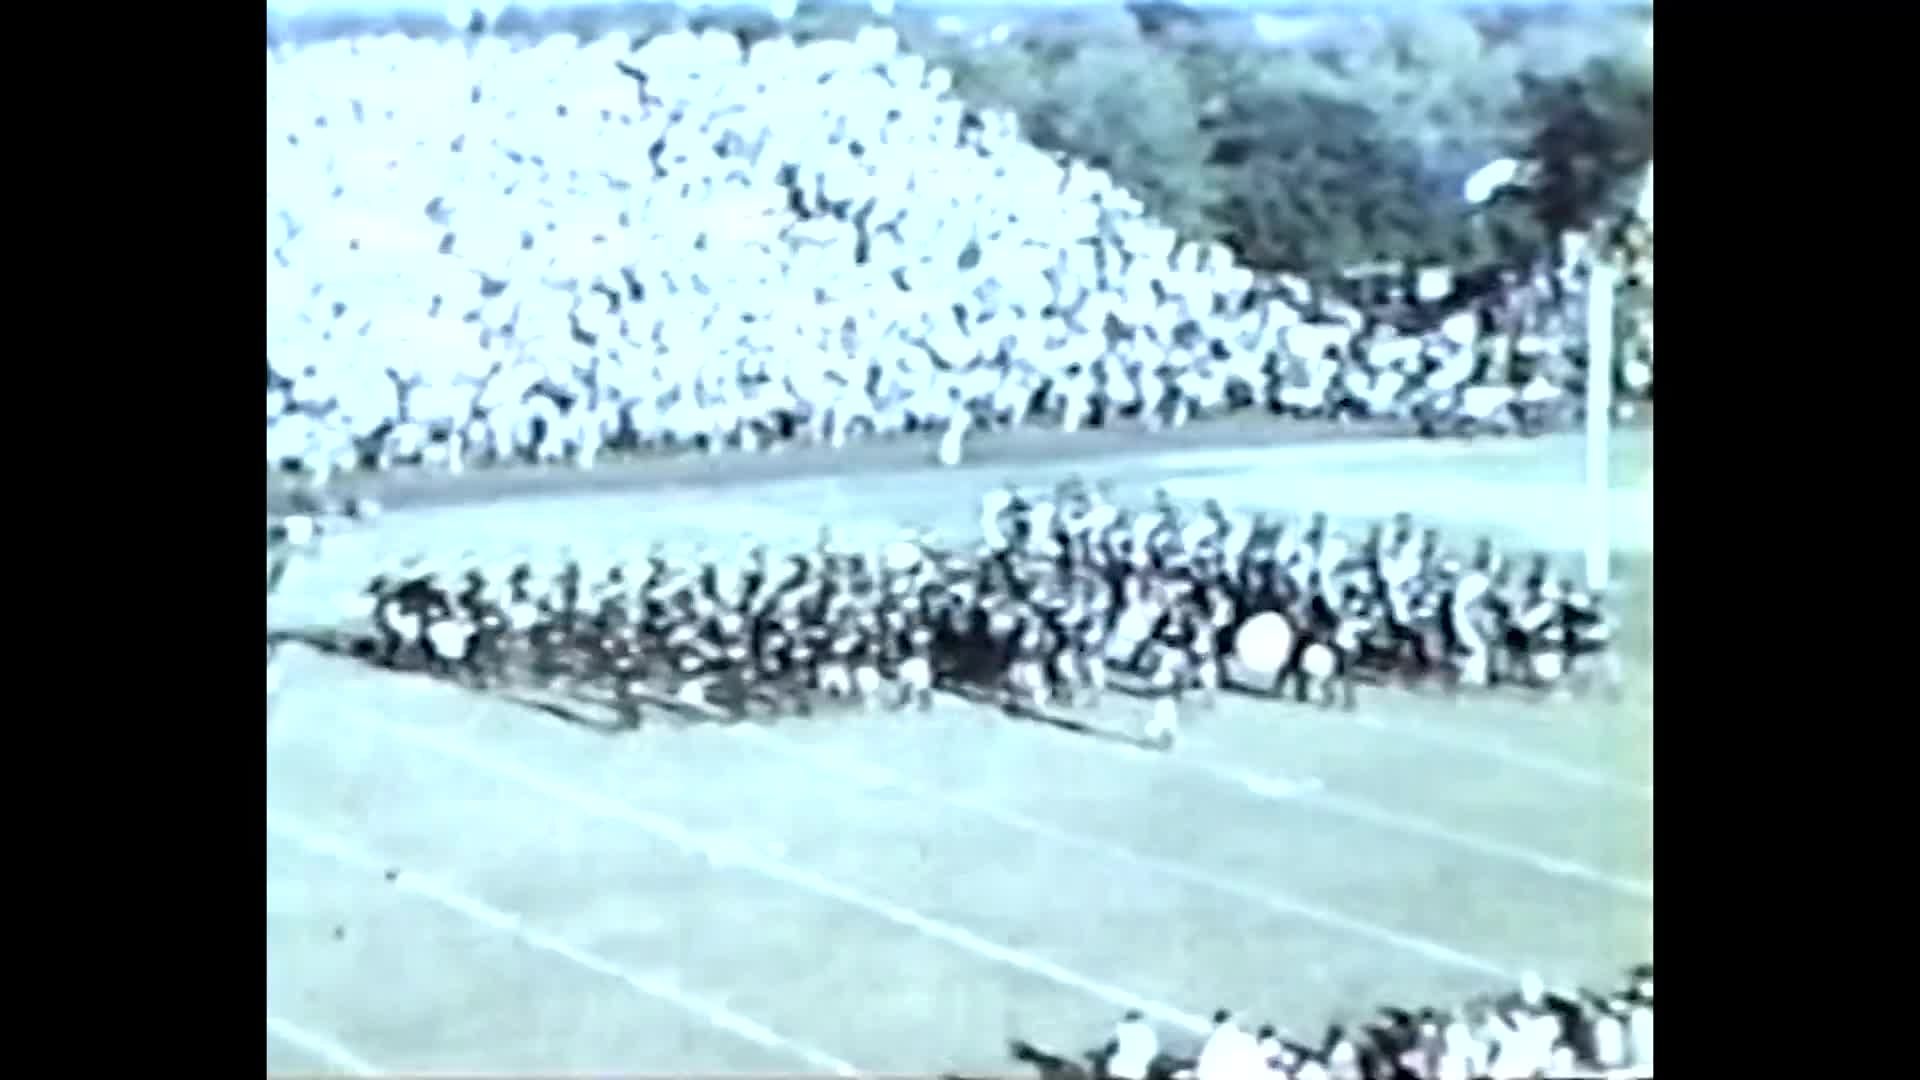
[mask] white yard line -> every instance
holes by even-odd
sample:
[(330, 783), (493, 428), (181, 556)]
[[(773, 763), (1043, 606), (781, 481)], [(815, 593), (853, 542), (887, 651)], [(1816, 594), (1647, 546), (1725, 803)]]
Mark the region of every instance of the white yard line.
[[(861, 1072), (852, 1065), (824, 1051), (781, 1035), (756, 1021), (686, 992), (668, 977), (635, 971), (574, 945), (557, 936), (529, 924), (523, 916), (496, 907), (412, 869), (394, 881), (394, 887), (417, 896), (473, 922), (509, 936), (530, 947), (561, 958), (581, 968), (623, 984), (637, 993), (669, 1004), (719, 1029), (758, 1046), (791, 1055), (811, 1067), (842, 1076), (859, 1076)], [(267, 815), (268, 834), (309, 852), (376, 876), (393, 862), (269, 808)]]
[(953, 794), (863, 759), (804, 747), (765, 730), (742, 728), (738, 735), (772, 752), (860, 782), (897, 789), (1078, 850), (1084, 851), (1146, 872), (1232, 897), (1271, 911), (1415, 955), (1442, 966), (1508, 979), (1516, 977), (1514, 972), (1494, 962), (1441, 944), (1334, 912), (1276, 890), (1261, 888), (1216, 875), (1183, 863), (1138, 852), (1121, 845), (1076, 833), (976, 798)]
[(382, 1071), (333, 1038), (313, 1031), (269, 1012), (266, 1016), (266, 1028), (270, 1036), (311, 1056), (348, 1075), (371, 1077), (382, 1075)]
[[(1285, 721), (1363, 728), (1489, 760), (1509, 769), (1536, 773), (1570, 785), (1651, 802), (1654, 787), (1515, 747), (1499, 739), (1425, 720), (1416, 723), (1388, 722), (1377, 718), (1302, 706), (1288, 710)], [(1142, 760), (1166, 760), (1163, 755), (1108, 746)]]
[(1552, 876), (1574, 880), (1630, 898), (1652, 902), (1654, 885), (1649, 881), (1610, 874), (1552, 854), (1492, 838), (1456, 830), (1418, 816), (1405, 814), (1328, 792), (1317, 781), (1306, 783), (1285, 781), (1275, 782), (1271, 777), (1188, 758), (1173, 761), (1178, 766), (1216, 777), (1263, 799), (1294, 803), (1333, 815), (1424, 838)]
[[(1406, 814), (1328, 791), (1318, 778), (1273, 776), (1213, 762), (1194, 753), (1196, 741), (1189, 736), (1170, 753), (1132, 748), (1093, 740), (1082, 740), (1089, 749), (1124, 759), (1147, 768), (1172, 768), (1207, 777), (1264, 800), (1289, 803), (1322, 813), (1420, 837), (1545, 874), (1576, 881), (1630, 898), (1651, 902), (1653, 894), (1652, 882), (1611, 874), (1553, 854), (1448, 827), (1415, 815)], [(1039, 734), (1054, 738), (1057, 733), (1042, 730)]]
[(917, 912), (844, 883), (757, 852), (744, 843), (706, 836), (672, 819), (580, 787), (465, 742), (403, 721), (355, 719), (390, 737), (465, 764), (474, 769), (591, 816), (628, 825), (719, 866), (744, 870), (790, 887), (853, 908), (985, 960), (1030, 974), (1124, 1009), (1132, 1009), (1195, 1034), (1205, 1034), (1211, 1027), (1205, 1017), (1142, 996), (1100, 979), (1074, 972), (1042, 957), (986, 938), (962, 927)]
[[(890, 465), (851, 478), (854, 484), (927, 476), (941, 484), (953, 479), (996, 486), (1011, 476), (1031, 479), (1078, 472), (1132, 476), (1143, 480), (1188, 470), (1271, 469), (1282, 463), (1296, 469), (1311, 466), (1327, 468), (1384, 460), (1422, 463), (1477, 458), (1530, 456), (1541, 453), (1537, 443), (1510, 449), (1494, 443), (1454, 444), (1400, 438), (1344, 439), (1268, 445), (1194, 447), (1104, 444), (1068, 446), (1038, 457), (1016, 452), (1011, 458), (994, 454), (991, 443), (969, 449), (957, 467), (934, 466), (935, 441), (925, 440), (925, 462)], [(747, 487), (787, 493), (834, 475), (824, 467), (819, 471), (770, 478)], [(1259, 434), (1249, 432), (1246, 438), (1257, 441)]]
[(1392, 723), (1373, 717), (1334, 716), (1301, 709), (1300, 718), (1329, 723), (1350, 724), (1488, 759), (1507, 767), (1539, 773), (1570, 784), (1649, 801), (1653, 800), (1653, 787), (1514, 747), (1498, 739), (1450, 728), (1442, 724), (1423, 721), (1417, 724)]

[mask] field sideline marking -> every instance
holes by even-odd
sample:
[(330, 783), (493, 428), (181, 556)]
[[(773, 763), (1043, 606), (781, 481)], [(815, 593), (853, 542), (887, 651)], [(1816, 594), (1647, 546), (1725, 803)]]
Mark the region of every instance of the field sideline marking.
[(1177, 766), (1217, 777), (1260, 798), (1299, 804), (1342, 817), (1435, 840), (1480, 855), (1520, 865), (1553, 876), (1579, 881), (1628, 897), (1650, 902), (1654, 896), (1652, 882), (1610, 874), (1568, 859), (1477, 834), (1457, 831), (1415, 815), (1408, 815), (1318, 789), (1272, 783), (1268, 777), (1198, 760), (1175, 760)]
[[(787, 1038), (748, 1018), (719, 1005), (702, 1001), (678, 987), (668, 978), (638, 973), (578, 947), (557, 936), (533, 927), (520, 915), (499, 909), (414, 870), (395, 878), (394, 886), (540, 951), (550, 953), (594, 973), (619, 982), (642, 995), (665, 1002), (695, 1016), (714, 1027), (762, 1047), (788, 1053), (814, 1068), (849, 1077), (862, 1075), (857, 1068), (821, 1050)], [(393, 863), (270, 808), (267, 812), (268, 833), (314, 854), (375, 876)]]
[(1153, 873), (1239, 899), (1271, 910), (1420, 956), (1443, 966), (1504, 978), (1515, 978), (1514, 972), (1491, 961), (1437, 943), (1323, 909), (1278, 891), (1255, 888), (1175, 861), (1134, 851), (1124, 846), (1072, 832), (982, 800), (956, 795), (863, 759), (802, 746), (764, 730), (743, 728), (736, 734), (790, 760), (810, 761), (817, 767), (878, 786), (893, 788), (986, 818), (997, 823)]
[[(1612, 875), (1577, 862), (1477, 834), (1458, 831), (1417, 816), (1409, 815), (1329, 792), (1317, 777), (1277, 777), (1210, 762), (1192, 755), (1190, 739), (1169, 753), (1083, 740), (1081, 745), (1150, 768), (1174, 768), (1207, 777), (1264, 800), (1291, 804), (1440, 842), (1486, 857), (1513, 863), (1548, 875), (1578, 881), (1631, 898), (1651, 902), (1654, 888), (1649, 881)], [(1049, 737), (1060, 733), (1043, 730), (1038, 733)], [(1217, 743), (1202, 743), (1221, 749)]]
[(349, 1075), (372, 1077), (382, 1075), (382, 1071), (333, 1038), (313, 1031), (269, 1012), (266, 1016), (266, 1027), (269, 1035), (316, 1058)]
[[(1482, 757), (1518, 769), (1534, 772), (1580, 786), (1651, 802), (1654, 795), (1653, 787), (1568, 763), (1552, 757), (1514, 748), (1498, 739), (1481, 737), (1455, 728), (1425, 723), (1414, 725), (1390, 723), (1371, 716), (1334, 713), (1312, 708), (1300, 708), (1287, 712), (1287, 722), (1301, 721), (1359, 727), (1444, 747), (1472, 756)], [(1158, 761), (1170, 759), (1158, 753), (1104, 745), (1103, 749), (1118, 750), (1133, 758)], [(1230, 700), (1261, 700), (1234, 696)], [(1183, 761), (1177, 753), (1171, 760)]]
[(1452, 749), (1590, 788), (1652, 801), (1654, 793), (1652, 786), (1627, 780), (1513, 747), (1497, 739), (1481, 737), (1437, 724), (1408, 725), (1391, 723), (1374, 717), (1362, 717), (1318, 715), (1311, 710), (1302, 710), (1301, 718), (1332, 723), (1349, 723), (1365, 728)]
[(1206, 1034), (1212, 1027), (1205, 1017), (1133, 993), (1115, 985), (1070, 970), (1031, 953), (986, 939), (962, 927), (925, 915), (805, 869), (759, 853), (745, 843), (712, 839), (667, 817), (576, 786), (463, 742), (403, 721), (385, 720), (377, 722), (356, 715), (352, 721), (514, 784), (590, 816), (629, 825), (721, 867), (744, 869), (778, 883), (854, 908), (979, 957), (1050, 981), (1123, 1009), (1132, 1009), (1193, 1034)]

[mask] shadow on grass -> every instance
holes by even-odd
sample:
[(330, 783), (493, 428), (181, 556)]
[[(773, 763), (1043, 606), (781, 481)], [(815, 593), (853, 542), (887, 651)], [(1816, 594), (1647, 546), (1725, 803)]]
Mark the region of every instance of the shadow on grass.
[[(447, 685), (486, 694), (545, 715), (594, 734), (610, 737), (634, 731), (640, 726), (637, 721), (624, 721), (617, 716), (598, 718), (593, 713), (612, 710), (604, 701), (553, 694), (524, 687), (477, 688), (441, 678)], [(327, 655), (355, 660), (382, 671), (403, 675), (429, 674), (419, 665), (390, 666), (379, 661), (379, 643), (369, 636), (330, 629), (299, 629), (267, 632), (268, 645), (300, 644)], [(706, 710), (659, 695), (649, 695), (634, 707), (655, 708), (684, 720), (721, 720), (720, 710)]]
[(1051, 708), (1035, 708), (1029, 705), (1005, 702), (992, 693), (977, 686), (951, 679), (942, 679), (938, 684), (938, 690), (980, 708), (992, 710), (1013, 718), (1044, 725), (1079, 736), (1144, 750), (1155, 749), (1154, 744), (1141, 738)]
[(617, 736), (637, 729), (638, 722), (624, 722), (618, 719), (596, 719), (572, 704), (538, 698), (524, 692), (503, 692), (498, 695), (503, 699), (517, 705), (534, 710), (567, 724), (604, 737)]
[(371, 637), (329, 629), (303, 629), (267, 631), (267, 644), (272, 647), (293, 644), (303, 645), (329, 656), (342, 657), (374, 663), (379, 646)]

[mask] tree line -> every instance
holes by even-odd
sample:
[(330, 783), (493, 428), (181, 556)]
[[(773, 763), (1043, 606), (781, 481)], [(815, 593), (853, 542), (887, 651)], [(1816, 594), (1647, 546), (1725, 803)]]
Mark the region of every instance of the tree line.
[[(1330, 32), (1286, 45), (1263, 44), (1238, 27), (1125, 35), (1034, 35), (985, 50), (932, 41), (922, 51), (956, 71), (955, 90), (979, 105), (1014, 108), (1035, 143), (1101, 164), (1160, 216), (1190, 237), (1220, 240), (1254, 268), (1298, 273), (1328, 283), (1358, 265), (1443, 263), (1466, 270), (1530, 263), (1548, 252), (1561, 233), (1628, 210), (1653, 149), (1653, 89), (1649, 14), (1615, 11), (1587, 14), (1425, 14), (1378, 20), (1347, 18)], [(1466, 205), (1461, 184), (1479, 166), (1504, 155), (1534, 162), (1527, 194), (1475, 209)]]

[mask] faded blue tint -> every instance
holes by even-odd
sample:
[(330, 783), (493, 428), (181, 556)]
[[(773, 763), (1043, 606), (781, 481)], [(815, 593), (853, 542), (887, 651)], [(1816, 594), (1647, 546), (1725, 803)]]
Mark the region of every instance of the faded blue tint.
[[(1645, 0), (1428, 0), (1312, 0), (1233, 3), (1222, 0), (1193, 0), (1177, 5), (1197, 10), (1214, 10), (1313, 13), (1335, 12), (1378, 13), (1449, 9), (1460, 10), (1514, 9), (1531, 10), (1648, 10), (1653, 5)], [(381, 3), (370, 0), (286, 0), (266, 6), (269, 16), (365, 17), (440, 14), (446, 6), (417, 0)], [(900, 10), (962, 10), (972, 8), (1056, 10), (1072, 8), (1122, 7), (1126, 4), (1085, 0), (1030, 0), (1013, 6), (1001, 0), (939, 0), (929, 3), (899, 3)], [(575, 10), (613, 10), (674, 6), (616, 3), (555, 2), (551, 0), (524, 0), (512, 6), (517, 10), (538, 14)], [(762, 4), (740, 3), (679, 5), (690, 7), (755, 8)]]

